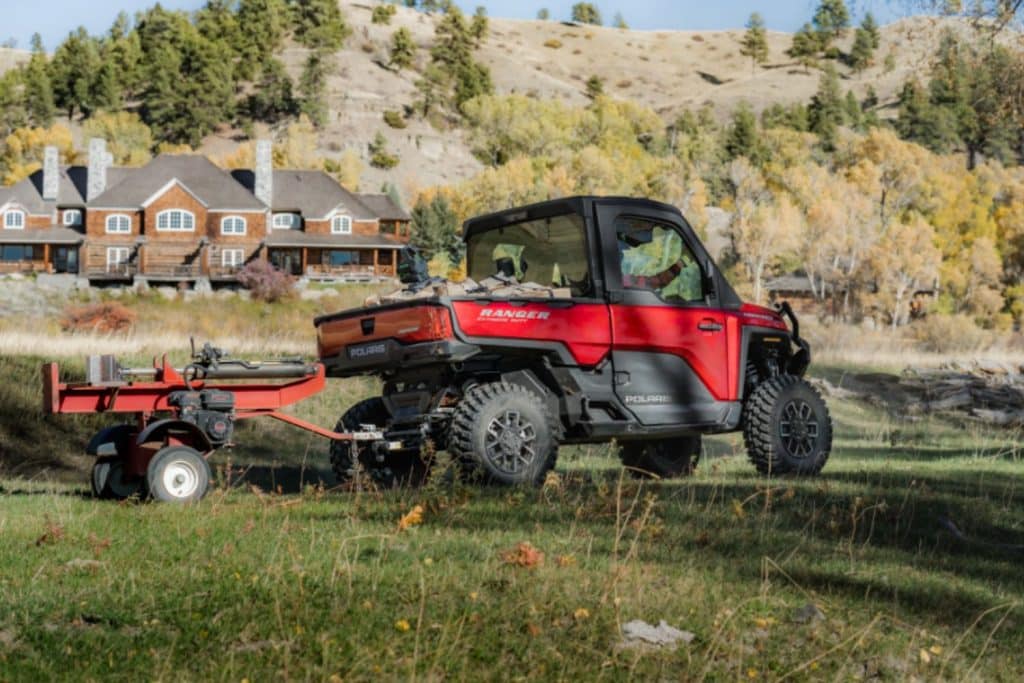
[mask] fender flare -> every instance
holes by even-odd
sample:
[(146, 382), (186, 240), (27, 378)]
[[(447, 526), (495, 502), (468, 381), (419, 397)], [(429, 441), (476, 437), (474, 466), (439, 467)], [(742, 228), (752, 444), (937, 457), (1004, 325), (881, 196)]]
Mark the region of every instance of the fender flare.
[(118, 455), (117, 448), (117, 444), (128, 438), (132, 437), (135, 431), (135, 427), (130, 424), (118, 424), (120, 425), (109, 426), (102, 429), (91, 438), (86, 448), (86, 454), (94, 456), (114, 456)]
[(200, 452), (204, 453), (214, 450), (209, 438), (202, 429), (192, 423), (176, 419), (162, 419), (149, 424), (136, 438), (136, 445), (140, 446), (150, 441), (160, 440), (169, 432), (173, 430), (185, 432), (195, 440), (190, 445)]

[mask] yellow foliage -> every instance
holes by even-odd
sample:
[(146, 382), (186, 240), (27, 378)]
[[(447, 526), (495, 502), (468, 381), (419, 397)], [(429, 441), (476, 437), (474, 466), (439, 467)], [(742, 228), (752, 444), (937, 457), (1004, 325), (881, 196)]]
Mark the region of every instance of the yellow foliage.
[(355, 150), (350, 148), (345, 150), (340, 157), (338, 163), (338, 169), (336, 173), (337, 180), (343, 187), (352, 192), (358, 192), (359, 190), (361, 177), (364, 170), (364, 165), (359, 155)]
[(157, 148), (157, 154), (168, 154), (191, 155), (198, 153), (189, 145), (185, 143), (179, 143), (161, 142)]
[(150, 129), (135, 112), (119, 111), (117, 112), (101, 112), (93, 115), (82, 125), (85, 138), (99, 137), (105, 139), (115, 165), (135, 167), (145, 165), (151, 158), (150, 150), (153, 146), (153, 137)]
[(45, 146), (56, 146), (59, 151), (62, 165), (79, 163), (80, 158), (74, 146), (71, 131), (63, 125), (56, 124), (48, 128), (18, 128), (5, 138), (3, 151), (0, 155), (0, 167), (3, 173), (3, 185), (10, 185), (18, 182), (29, 176), (42, 166)]

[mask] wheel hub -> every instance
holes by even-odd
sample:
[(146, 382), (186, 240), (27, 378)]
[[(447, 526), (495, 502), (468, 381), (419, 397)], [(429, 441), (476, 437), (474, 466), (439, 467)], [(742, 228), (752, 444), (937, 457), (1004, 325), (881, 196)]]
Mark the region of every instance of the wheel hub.
[(488, 425), (485, 438), (485, 455), (497, 469), (509, 474), (518, 474), (530, 466), (536, 458), (535, 442), (536, 432), (532, 424), (517, 411), (509, 410), (493, 418)]
[(798, 399), (794, 399), (785, 404), (782, 410), (779, 425), (779, 435), (783, 445), (792, 457), (805, 458), (812, 454), (819, 434), (819, 427), (817, 417), (809, 404), (805, 401)]
[(191, 463), (183, 460), (176, 460), (166, 465), (163, 475), (163, 484), (167, 491), (176, 498), (187, 498), (193, 495), (199, 487), (199, 473)]

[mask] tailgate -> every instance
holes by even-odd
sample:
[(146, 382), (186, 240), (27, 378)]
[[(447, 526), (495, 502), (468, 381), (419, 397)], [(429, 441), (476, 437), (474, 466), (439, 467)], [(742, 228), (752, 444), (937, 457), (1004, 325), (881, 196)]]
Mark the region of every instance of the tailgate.
[(409, 344), (453, 338), (451, 316), (448, 308), (438, 300), (419, 300), (368, 308), (355, 309), (317, 318), (314, 322), (317, 328), (318, 355), (322, 359), (336, 358), (344, 354), (359, 353), (361, 349), (372, 350), (373, 342), (391, 340)]

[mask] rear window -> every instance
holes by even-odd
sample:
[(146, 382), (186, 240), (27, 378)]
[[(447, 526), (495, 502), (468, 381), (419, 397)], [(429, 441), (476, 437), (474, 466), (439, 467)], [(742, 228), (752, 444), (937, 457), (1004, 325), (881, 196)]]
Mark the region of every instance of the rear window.
[(579, 215), (569, 214), (515, 224), (479, 233), (470, 238), (467, 247), (468, 275), (477, 282), (496, 275), (515, 278), (520, 284), (531, 283), (545, 287), (569, 289), (574, 297), (590, 295), (591, 287), (584, 223)]

